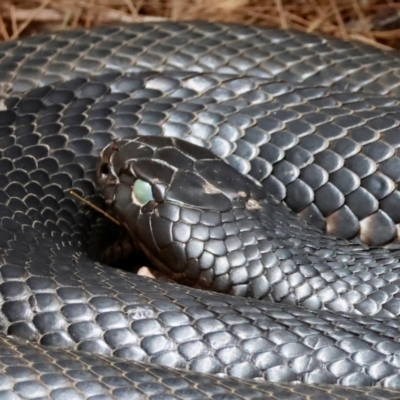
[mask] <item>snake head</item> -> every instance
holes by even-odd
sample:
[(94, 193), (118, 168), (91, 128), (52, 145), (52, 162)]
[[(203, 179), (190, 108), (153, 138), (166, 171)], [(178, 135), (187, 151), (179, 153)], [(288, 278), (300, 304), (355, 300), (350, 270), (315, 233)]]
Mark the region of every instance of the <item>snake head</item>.
[[(254, 210), (264, 193), (261, 187), (242, 175), (216, 156), (210, 151), (179, 139), (162, 137), (139, 137), (132, 140), (123, 140), (112, 143), (103, 150), (98, 168), (99, 182), (106, 200), (111, 206), (114, 214), (155, 265), (173, 279), (186, 284), (197, 284), (202, 287), (208, 287), (214, 279), (206, 279), (206, 286), (198, 283), (205, 280), (201, 270), (207, 258), (213, 258), (217, 265), (219, 258), (227, 256), (227, 247), (224, 241), (227, 235), (224, 229), (224, 218), (234, 218), (234, 208)], [(208, 268), (214, 266), (208, 262)]]

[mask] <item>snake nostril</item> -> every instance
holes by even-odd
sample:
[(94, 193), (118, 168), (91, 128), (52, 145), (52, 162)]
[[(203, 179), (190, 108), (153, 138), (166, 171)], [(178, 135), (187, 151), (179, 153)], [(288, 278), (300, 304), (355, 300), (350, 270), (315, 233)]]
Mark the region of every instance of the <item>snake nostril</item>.
[(104, 179), (105, 179), (109, 176), (110, 172), (109, 164), (104, 163), (104, 164), (101, 165), (99, 170), (101, 178)]

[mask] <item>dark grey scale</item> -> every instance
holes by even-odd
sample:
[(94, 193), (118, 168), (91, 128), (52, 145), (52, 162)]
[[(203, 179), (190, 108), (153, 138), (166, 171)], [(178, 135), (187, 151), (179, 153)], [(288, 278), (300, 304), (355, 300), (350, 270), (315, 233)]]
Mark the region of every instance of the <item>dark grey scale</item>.
[(270, 143), (281, 149), (286, 150), (291, 148), (295, 145), (297, 144), (298, 140), (297, 136), (287, 130), (287, 122), (285, 125), (285, 130), (280, 130), (278, 133), (271, 135), (271, 138)]
[[(104, 84), (100, 82), (87, 82), (87, 83), (83, 85), (76, 90), (75, 91), (75, 96), (78, 98), (86, 98), (95, 99), (100, 97), (104, 95), (109, 91), (108, 87)], [(79, 81), (78, 79), (75, 81)], [(107, 74), (106, 77), (108, 77)]]
[(69, 142), (69, 146), (73, 153), (75, 153), (75, 158), (79, 158), (80, 155), (84, 156), (87, 154), (91, 154), (93, 147), (93, 141), (89, 139), (83, 138), (82, 139), (78, 139), (72, 140)]
[(246, 160), (241, 157), (239, 157), (234, 154), (232, 154), (226, 158), (227, 162), (240, 173), (245, 174), (248, 172), (249, 168), (247, 160)]
[(6, 204), (13, 212), (14, 213), (18, 212), (27, 213), (28, 210), (26, 204), (20, 199), (16, 197), (11, 197), (7, 202)]
[(394, 155), (394, 148), (384, 142), (375, 142), (368, 144), (363, 147), (362, 152), (364, 154), (378, 164), (385, 160), (389, 159), (390, 158)]
[(23, 156), (22, 147), (17, 145), (13, 145), (4, 150), (3, 153), (3, 157), (12, 159), (19, 158), (22, 156)]
[(376, 164), (370, 159), (361, 154), (357, 154), (345, 160), (345, 167), (352, 171), (360, 177), (360, 179), (364, 178), (370, 175), (376, 171)]
[[(0, 178), (0, 188), (3, 189), (10, 183), (10, 181), (6, 175), (2, 175)], [(2, 165), (4, 165), (5, 164), (0, 162), (0, 169)]]
[(360, 236), (363, 242), (370, 244), (372, 246), (377, 244), (375, 243), (388, 243), (394, 240), (397, 236), (397, 230), (395, 225), (393, 221), (386, 213), (381, 210), (380, 209), (366, 218), (360, 221), (361, 232)]
[(371, 195), (368, 191), (361, 187), (360, 187), (346, 197), (346, 203), (358, 218), (361, 220), (377, 211), (379, 204), (375, 197)]
[(162, 217), (172, 222), (176, 222), (179, 221), (180, 210), (178, 206), (166, 203), (164, 205), (160, 205), (159, 210), (161, 218)]
[(215, 211), (206, 211), (201, 213), (200, 222), (206, 226), (208, 226), (212, 227), (220, 225), (222, 221), (220, 213), (219, 213)]
[(250, 143), (257, 146), (258, 148), (263, 144), (267, 142), (268, 138), (268, 136), (264, 131), (257, 127), (253, 127), (246, 129), (245, 140)]
[[(50, 180), (48, 172), (46, 170), (39, 168), (34, 171), (31, 171), (30, 173), (30, 177), (33, 182), (36, 182), (42, 186), (45, 186), (50, 183)], [(1, 163), (0, 161), (0, 166), (4, 166), (5, 163)]]
[[(223, 124), (224, 121), (225, 123), (225, 118), (220, 114), (216, 112), (208, 111), (204, 112), (201, 112), (196, 119), (199, 123), (218, 126)], [(230, 123), (235, 126), (239, 126), (240, 119), (238, 117), (235, 122), (235, 120), (231, 120)]]
[(39, 143), (40, 139), (40, 136), (36, 133), (27, 133), (29, 134), (20, 137), (16, 140), (16, 144), (17, 144), (24, 147), (33, 146)]
[(54, 210), (56, 212), (60, 210), (60, 208), (55, 198), (49, 195), (42, 197), (42, 202), (44, 206), (50, 210)]
[[(331, 121), (333, 119), (328, 115), (326, 114), (317, 107), (311, 104), (308, 104), (303, 107), (307, 107), (307, 112), (304, 112), (306, 110), (303, 110), (303, 117), (304, 121), (306, 121), (311, 124), (315, 126), (318, 126)], [(297, 110), (299, 109), (298, 107)]]
[(327, 150), (323, 150), (323, 151), (314, 155), (314, 162), (318, 165), (320, 166), (329, 173), (331, 173), (339, 169), (343, 166), (345, 162), (342, 157), (332, 151), (328, 149)]
[(379, 202), (380, 208), (384, 213), (388, 215), (395, 224), (398, 224), (400, 221), (400, 216), (398, 207), (396, 206), (397, 202), (398, 201), (396, 200), (400, 198), (400, 192), (397, 190), (392, 193), (383, 199)]
[(112, 101), (105, 102), (101, 102), (97, 104), (94, 104), (92, 110), (97, 111), (105, 110), (108, 114), (108, 110), (112, 110), (116, 112), (127, 113), (131, 113), (134, 115), (140, 112), (143, 108), (142, 106), (135, 103), (132, 103), (130, 98), (125, 97), (119, 100), (115, 99)]
[(28, 173), (26, 171), (19, 169), (15, 169), (9, 173), (8, 174), (7, 176), (11, 183), (12, 182), (17, 182), (22, 185), (25, 186), (30, 180)]
[[(96, 108), (95, 106), (91, 109), (86, 105), (81, 105), (79, 106), (73, 105), (66, 109), (65, 113), (63, 114), (68, 115), (69, 112), (72, 116), (76, 115), (80, 115), (84, 114), (89, 118), (93, 119), (94, 118), (106, 117), (110, 116), (112, 112), (111, 108), (105, 106), (107, 105), (103, 104), (102, 104), (101, 108)], [(61, 121), (62, 122), (66, 125), (72, 125), (74, 120), (71, 120), (72, 123), (68, 124), (65, 118), (62, 118)], [(110, 106), (112, 106), (111, 103)]]
[[(149, 124), (160, 125), (165, 121), (166, 117), (167, 116), (163, 113), (152, 111), (144, 111), (141, 115), (141, 119), (140, 123), (143, 124)], [(118, 115), (116, 119), (116, 117), (114, 117), (116, 123), (123, 126), (126, 125), (130, 126), (128, 125), (132, 122), (135, 122), (136, 120), (135, 116), (133, 116), (132, 121), (128, 120), (129, 116), (123, 117), (123, 115)]]
[[(137, 116), (129, 113), (117, 113), (112, 115), (113, 122), (119, 126), (122, 127), (126, 127), (124, 126), (131, 127), (136, 126), (139, 122), (139, 120)], [(104, 116), (108, 115), (106, 114), (108, 113), (100, 113)], [(89, 123), (90, 119), (88, 119)], [(106, 127), (105, 130), (107, 130)]]
[[(44, 144), (50, 146), (50, 148), (55, 149), (60, 149), (65, 147), (67, 140), (68, 139), (64, 136), (56, 134), (57, 135), (52, 135), (44, 137), (39, 143)], [(40, 137), (39, 135), (38, 138)]]
[[(392, 118), (391, 116), (384, 116), (380, 117), (378, 116), (375, 118), (371, 119), (368, 123), (368, 127), (369, 127), (378, 131), (379, 132), (383, 132), (390, 129), (398, 127), (397, 126), (397, 122), (396, 118)], [(384, 146), (377, 146), (375, 147), (381, 151), (385, 149), (385, 144), (383, 141), (382, 143), (380, 143)], [(375, 150), (376, 154), (377, 150)]]
[(163, 124), (163, 136), (172, 136), (180, 138), (184, 138), (190, 134), (190, 131), (187, 125), (172, 123), (168, 123), (168, 122)]
[[(359, 234), (360, 230), (360, 226), (362, 223), (358, 219), (352, 210), (346, 204), (337, 210), (326, 218), (326, 227), (324, 226), (321, 228), (334, 236), (342, 238), (354, 238)], [(315, 222), (314, 224), (318, 226)], [(312, 222), (313, 220), (309, 221)]]
[(344, 138), (337, 139), (331, 142), (330, 145), (330, 149), (345, 159), (346, 159), (360, 152), (360, 146), (358, 143), (351, 139), (347, 137), (342, 137)]
[[(284, 123), (274, 116), (265, 116), (261, 113), (261, 109), (258, 113), (260, 114), (259, 118), (257, 120), (257, 124), (258, 128), (270, 134), (281, 130), (284, 128)], [(251, 115), (250, 111), (246, 110), (245, 110), (241, 112), (244, 112)], [(276, 109), (279, 109), (277, 105)], [(256, 111), (257, 113), (257, 109), (256, 107)]]
[(242, 248), (243, 244), (238, 235), (239, 231), (237, 224), (232, 224), (226, 225), (225, 223), (224, 228), (225, 232), (228, 237), (225, 241), (225, 245), (227, 248), (228, 252), (231, 252), (239, 249)]
[[(344, 136), (346, 130), (340, 126), (336, 125), (336, 117), (333, 123), (331, 123), (318, 126), (316, 133), (322, 137), (328, 140), (332, 140), (339, 139)], [(331, 109), (324, 109), (324, 113), (329, 113), (327, 112)]]
[(283, 201), (286, 197), (286, 188), (278, 179), (271, 175), (265, 179), (262, 183), (263, 186), (267, 193), (268, 193), (273, 196), (278, 200), (279, 200)]
[[(213, 267), (215, 259), (214, 255), (206, 251), (205, 250), (199, 258), (198, 261), (199, 266), (202, 271), (202, 275), (204, 271), (205, 270), (209, 270)], [(211, 276), (211, 279), (206, 279), (208, 278), (204, 279), (209, 282), (212, 281), (212, 277), (214, 276)], [(201, 278), (200, 276), (200, 278), (199, 281)]]
[[(353, 192), (360, 187), (361, 182), (358, 176), (345, 167), (334, 172), (329, 175), (329, 182), (331, 183), (345, 196)], [(368, 179), (370, 178), (365, 178)]]
[[(64, 193), (63, 191), (58, 185), (54, 184), (50, 184), (44, 188), (45, 194), (53, 196), (55, 198), (60, 201), (61, 200), (64, 198)], [(92, 183), (89, 184), (93, 185)]]
[[(44, 162), (50, 166), (50, 164), (56, 163), (58, 168), (59, 163), (64, 164), (70, 163), (74, 160), (75, 156), (73, 152), (64, 148), (63, 149), (55, 150), (52, 155), (54, 157), (45, 159)], [(46, 167), (43, 168), (47, 169)]]
[[(312, 225), (324, 231), (326, 231), (326, 221), (324, 217), (321, 213), (317, 206), (315, 204), (311, 203), (300, 211), (298, 214), (299, 216)], [(345, 237), (347, 236), (342, 236)]]
[(255, 146), (248, 143), (247, 141), (240, 139), (236, 141), (236, 148), (234, 154), (239, 157), (245, 160), (251, 160), (255, 158), (257, 156), (258, 152), (258, 148)]
[(20, 124), (15, 126), (17, 126), (16, 132), (16, 136), (18, 137), (22, 136), (27, 133), (32, 133), (34, 129), (34, 126), (30, 123), (32, 119), (32, 118), (28, 116), (29, 117), (25, 117), (15, 121)]
[(327, 217), (340, 208), (345, 202), (345, 198), (341, 192), (332, 184), (329, 182), (323, 186), (317, 190), (316, 189), (315, 196), (315, 203), (318, 208), (325, 217)]
[(2, 137), (0, 140), (1, 145), (5, 147), (6, 148), (11, 146), (15, 144), (15, 138), (11, 136), (4, 136), (6, 137)]
[(260, 147), (260, 152), (259, 154), (260, 158), (264, 159), (270, 163), (272, 165), (281, 160), (284, 158), (284, 154), (283, 150), (269, 143), (266, 143)]
[[(25, 188), (29, 194), (28, 195), (32, 194), (31, 198), (34, 203), (36, 203), (35, 197), (40, 198), (44, 196), (44, 192), (43, 189), (39, 183), (35, 181), (33, 181), (24, 186), (26, 187)], [(25, 201), (28, 205), (28, 202), (25, 197)]]
[(395, 190), (395, 185), (393, 181), (389, 178), (379, 172), (376, 172), (361, 180), (361, 185), (379, 201), (387, 196)]
[(163, 131), (161, 127), (153, 125), (139, 123), (135, 129), (135, 133), (134, 136), (161, 136), (163, 135)]
[(369, 126), (362, 126), (362, 127), (354, 129), (352, 129), (349, 135), (350, 138), (356, 142), (362, 145), (374, 142), (379, 139), (379, 133), (373, 129), (368, 127)]
[(217, 239), (226, 239), (226, 234), (224, 229), (220, 225), (210, 229), (210, 238)]
[(188, 243), (191, 237), (191, 226), (182, 222), (177, 222), (179, 223), (174, 224), (172, 230), (173, 239), (176, 241), (183, 243)]
[(67, 173), (60, 173), (52, 176), (52, 182), (58, 184), (62, 189), (66, 190), (72, 186), (73, 184), (73, 182), (69, 174)]
[(62, 131), (60, 133), (67, 135), (67, 137), (71, 139), (71, 140), (75, 139), (79, 139), (87, 136), (90, 131), (88, 127), (84, 126), (72, 126), (68, 127), (62, 127)]
[[(110, 143), (110, 138), (111, 140), (112, 136), (109, 132), (92, 132), (90, 136), (90, 140), (91, 139), (93, 143), (93, 147), (92, 151), (97, 153), (100, 150), (98, 149), (102, 149), (106, 146), (103, 145), (106, 143)], [(121, 139), (123, 138), (122, 136)]]
[(250, 246), (257, 244), (258, 241), (256, 237), (254, 232), (248, 231), (247, 232), (245, 231), (240, 235), (240, 239), (243, 244), (245, 247)]
[(298, 120), (284, 124), (286, 125), (286, 129), (287, 131), (292, 133), (297, 136), (301, 137), (309, 134), (313, 132), (313, 126), (308, 123), (304, 121)]
[(398, 135), (398, 129), (397, 127), (392, 129), (387, 130), (384, 132), (382, 132), (381, 137), (384, 142), (389, 144), (395, 148), (396, 149), (398, 149), (400, 146), (400, 141)]
[(310, 152), (299, 146), (298, 147), (294, 147), (291, 149), (287, 150), (285, 156), (286, 160), (293, 164), (297, 167), (301, 169), (309, 165), (313, 160), (313, 158)]
[(21, 199), (27, 194), (25, 189), (22, 184), (17, 181), (15, 182), (10, 182), (5, 188), (5, 192), (6, 192), (8, 196), (13, 197), (21, 198)]
[(400, 182), (400, 158), (394, 156), (384, 161), (379, 164), (378, 171), (382, 173), (396, 183)]
[(250, 171), (251, 171), (251, 175), (258, 181), (264, 182), (267, 177), (270, 176), (271, 170), (272, 172), (272, 167), (270, 163), (269, 163), (263, 159), (258, 157), (256, 157), (250, 161), (251, 168)]
[(339, 124), (335, 124), (332, 130), (329, 130), (325, 133), (329, 136), (326, 138), (335, 139), (341, 136), (340, 133), (343, 133), (348, 127), (357, 126), (356, 121), (360, 122), (360, 118), (352, 118), (352, 112), (343, 105), (341, 101), (336, 100), (336, 93), (335, 90), (332, 94), (331, 99), (324, 98), (327, 104), (320, 104), (318, 101), (316, 102), (318, 106), (324, 109), (324, 113), (328, 114), (332, 118), (339, 121)]
[(112, 122), (110, 119), (104, 118), (95, 118), (93, 119), (86, 119), (85, 123), (89, 128), (95, 131), (106, 131), (111, 129), (112, 127)]
[(184, 124), (188, 124), (194, 121), (196, 118), (195, 114), (188, 111), (184, 111), (179, 109), (173, 109), (169, 110), (165, 110), (165, 111), (169, 111), (169, 121), (172, 122)]
[(321, 187), (327, 183), (329, 178), (329, 175), (326, 170), (315, 164), (311, 164), (301, 170), (299, 177), (302, 181), (306, 183), (314, 192)]
[(313, 191), (308, 184), (299, 179), (294, 181), (286, 187), (286, 197), (285, 202), (294, 212), (299, 213), (302, 211), (314, 201), (316, 192)]

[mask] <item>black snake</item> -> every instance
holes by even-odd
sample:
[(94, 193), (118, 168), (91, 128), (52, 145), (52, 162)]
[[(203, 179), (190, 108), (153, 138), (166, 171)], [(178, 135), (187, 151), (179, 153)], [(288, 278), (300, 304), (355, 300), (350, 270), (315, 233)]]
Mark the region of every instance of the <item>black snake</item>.
[[(397, 236), (400, 170), (399, 55), (365, 46), (296, 32), (226, 24), (164, 22), (68, 32), (0, 44), (1, 109), (0, 114), (0, 327), (0, 398), (107, 399), (398, 399), (400, 395), (400, 346), (399, 341), (400, 287)], [(94, 262), (89, 255), (103, 248), (113, 226), (71, 198), (71, 188), (104, 208), (96, 181), (97, 155), (114, 140), (119, 138), (102, 154), (108, 168), (99, 167), (109, 200), (115, 198), (115, 181), (120, 179), (122, 197), (116, 197), (116, 213), (131, 213), (138, 225), (128, 225), (128, 230), (140, 230), (152, 257), (160, 250), (159, 266), (169, 263), (178, 279), (232, 294), (249, 295), (256, 299), (207, 292), (145, 278)], [(132, 204), (132, 174), (151, 185), (153, 200), (145, 196), (143, 218)], [(174, 139), (154, 138), (123, 139), (138, 136), (174, 136), (208, 148), (243, 174), (237, 173), (207, 151)], [(136, 147), (156, 155), (155, 160), (136, 160), (130, 151)], [(372, 247), (323, 234), (319, 228), (348, 239), (358, 235)], [(275, 200), (281, 200), (316, 227), (310, 227)], [(265, 189), (275, 197), (260, 198)], [(185, 255), (193, 269), (186, 271)], [(160, 219), (148, 217), (156, 209)], [(387, 249), (375, 246), (393, 242)], [(154, 150), (160, 142), (166, 149)]]

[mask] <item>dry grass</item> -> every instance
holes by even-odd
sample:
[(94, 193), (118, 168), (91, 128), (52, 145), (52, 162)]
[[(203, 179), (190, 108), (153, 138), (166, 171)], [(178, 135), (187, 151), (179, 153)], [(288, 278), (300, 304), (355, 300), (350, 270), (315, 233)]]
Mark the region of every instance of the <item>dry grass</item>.
[(111, 24), (126, 22), (170, 19), (174, 20), (193, 19), (218, 20), (238, 22), (250, 24), (254, 23), (298, 29), (310, 32), (318, 32), (361, 41), (383, 47), (391, 46), (400, 49), (400, 2), (396, 0), (0, 0), (0, 39), (7, 40), (40, 32), (49, 32), (74, 28), (80, 26), (88, 27), (101, 24)]

